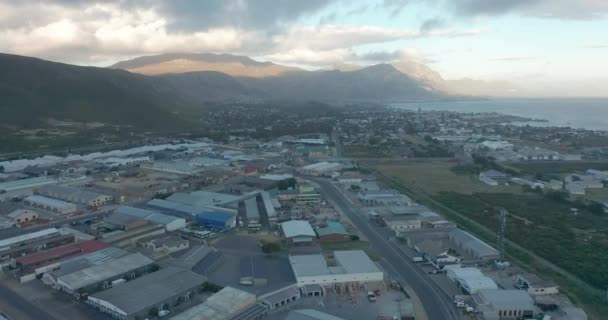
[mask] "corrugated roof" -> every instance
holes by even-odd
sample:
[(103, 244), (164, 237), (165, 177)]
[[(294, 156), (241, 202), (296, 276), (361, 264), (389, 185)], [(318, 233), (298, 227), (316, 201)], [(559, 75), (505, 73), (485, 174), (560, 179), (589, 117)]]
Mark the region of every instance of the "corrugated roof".
[(348, 233), (342, 224), (338, 222), (328, 222), (327, 227), (317, 229), (317, 232), (319, 236), (323, 236), (335, 234), (342, 235), (348, 235)]
[(60, 200), (37, 195), (31, 195), (24, 199), (24, 201), (28, 201), (37, 203), (42, 205), (54, 207), (59, 208), (69, 208), (76, 207), (75, 204), (74, 204)]
[(480, 290), (478, 294), (482, 301), (486, 304), (490, 304), (497, 310), (534, 310), (534, 302), (530, 295), (525, 290), (510, 290), (490, 289), (485, 290)]
[(145, 309), (153, 305), (180, 294), (193, 289), (205, 282), (206, 278), (189, 270), (178, 268), (168, 267), (133, 280), (101, 292), (91, 295), (91, 298), (106, 301), (128, 314), (132, 314)]
[(17, 236), (1, 240), (0, 241), (0, 248), (8, 247), (15, 244), (40, 238), (55, 234), (59, 234), (58, 229), (54, 228), (49, 228), (42, 230), (38, 231)]
[(369, 273), (382, 272), (363, 250), (349, 250), (347, 251), (334, 251), (334, 257), (336, 261), (345, 271), (347, 273), (353, 274), (358, 273)]
[(198, 218), (210, 221), (219, 222), (224, 224), (232, 219), (236, 218), (235, 217), (234, 215), (228, 213), (220, 212), (215, 211), (215, 212), (206, 211), (198, 215)]
[(306, 236), (317, 237), (315, 232), (308, 221), (298, 220), (292, 220), (282, 223), (281, 227), (286, 238), (290, 238), (300, 236)]
[(16, 259), (16, 263), (20, 265), (26, 265), (45, 261), (51, 258), (57, 258), (65, 259), (83, 255), (109, 247), (109, 244), (96, 240), (92, 240), (56, 248), (43, 252), (23, 257)]
[(303, 309), (301, 310), (295, 310), (290, 312), (287, 316), (286, 320), (345, 320), (339, 317), (328, 314), (317, 310), (311, 309)]

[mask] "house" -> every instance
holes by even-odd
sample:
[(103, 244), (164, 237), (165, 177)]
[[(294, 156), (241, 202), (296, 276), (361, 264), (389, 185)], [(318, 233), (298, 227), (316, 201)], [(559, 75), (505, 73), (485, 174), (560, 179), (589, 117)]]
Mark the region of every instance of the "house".
[(39, 214), (37, 212), (30, 210), (18, 209), (8, 214), (8, 217), (13, 220), (13, 222), (17, 224), (29, 222), (35, 220), (39, 218)]
[(342, 241), (350, 241), (350, 235), (343, 226), (340, 222), (335, 222), (331, 221), (328, 222), (326, 227), (318, 228), (317, 232), (319, 239), (319, 241), (323, 242)]
[(280, 224), (283, 237), (291, 244), (309, 244), (313, 242), (317, 235), (313, 229), (308, 221), (298, 220), (291, 220)]
[(516, 177), (515, 177), (511, 179), (511, 181), (517, 184), (530, 187), (532, 189), (544, 189), (545, 185), (545, 183), (540, 181), (533, 181), (522, 178)]
[(545, 280), (534, 274), (519, 274), (516, 280), (515, 287), (522, 290), (526, 290), (529, 294), (533, 296), (559, 294), (559, 287), (556, 283), (549, 281)]
[(488, 178), (493, 179), (508, 179), (509, 177), (509, 175), (505, 173), (492, 169), (479, 173), (482, 175)]

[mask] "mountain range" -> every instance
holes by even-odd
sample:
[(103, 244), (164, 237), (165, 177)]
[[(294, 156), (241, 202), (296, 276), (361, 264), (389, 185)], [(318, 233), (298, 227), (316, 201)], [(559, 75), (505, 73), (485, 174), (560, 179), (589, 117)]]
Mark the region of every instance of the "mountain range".
[(0, 126), (15, 125), (30, 125), (34, 122), (52, 118), (79, 121), (95, 121), (149, 128), (182, 123), (177, 115), (181, 110), (201, 108), (206, 102), (230, 101), (289, 100), (312, 100), (334, 102), (368, 101), (387, 102), (442, 100), (457, 98), (447, 82), (437, 73), (426, 66), (412, 62), (396, 64), (381, 64), (370, 66), (340, 66), (326, 70), (311, 71), (265, 62), (256, 61), (248, 57), (223, 54), (169, 54), (137, 58), (132, 60), (120, 62), (108, 68), (86, 67), (57, 63), (29, 57), (0, 54), (0, 111), (3, 115)]

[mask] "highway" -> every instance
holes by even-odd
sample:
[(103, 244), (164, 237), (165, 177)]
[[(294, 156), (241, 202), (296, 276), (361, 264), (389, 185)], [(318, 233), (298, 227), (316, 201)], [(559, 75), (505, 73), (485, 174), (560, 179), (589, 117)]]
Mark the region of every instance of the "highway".
[(341, 210), (344, 214), (348, 216), (352, 222), (368, 239), (375, 252), (382, 256), (385, 260), (414, 291), (421, 301), (427, 314), (429, 320), (440, 320), (461, 319), (461, 315), (456, 308), (451, 298), (438, 287), (428, 276), (424, 271), (414, 264), (414, 262), (401, 251), (396, 244), (387, 237), (388, 233), (377, 230), (371, 225), (366, 217), (357, 206), (330, 182), (326, 180), (317, 178), (311, 179), (319, 184), (325, 197)]

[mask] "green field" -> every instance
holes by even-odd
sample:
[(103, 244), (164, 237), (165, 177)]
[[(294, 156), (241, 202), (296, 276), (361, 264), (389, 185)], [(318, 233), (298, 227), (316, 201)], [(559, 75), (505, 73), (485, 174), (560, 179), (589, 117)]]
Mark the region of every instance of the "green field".
[(577, 171), (585, 171), (589, 169), (604, 170), (608, 170), (608, 162), (604, 161), (550, 161), (546, 162), (526, 162), (510, 163), (506, 165), (519, 171), (523, 174), (538, 174), (536, 173), (545, 174), (562, 174), (573, 173)]
[(387, 176), (396, 178), (406, 186), (421, 189), (427, 193), (434, 194), (441, 192), (456, 191), (466, 194), (471, 194), (477, 192), (505, 192), (520, 193), (522, 189), (520, 186), (500, 186), (492, 187), (485, 184), (478, 180), (478, 176), (473, 174), (468, 174), (464, 175), (456, 174), (450, 170), (454, 165), (453, 163), (425, 163), (421, 164), (395, 165), (381, 165), (375, 168)]
[(369, 247), (369, 243), (366, 241), (347, 241), (343, 242), (321, 242), (320, 246), (321, 246), (322, 249), (331, 251), (338, 250), (353, 250), (362, 249), (360, 250), (366, 249)]

